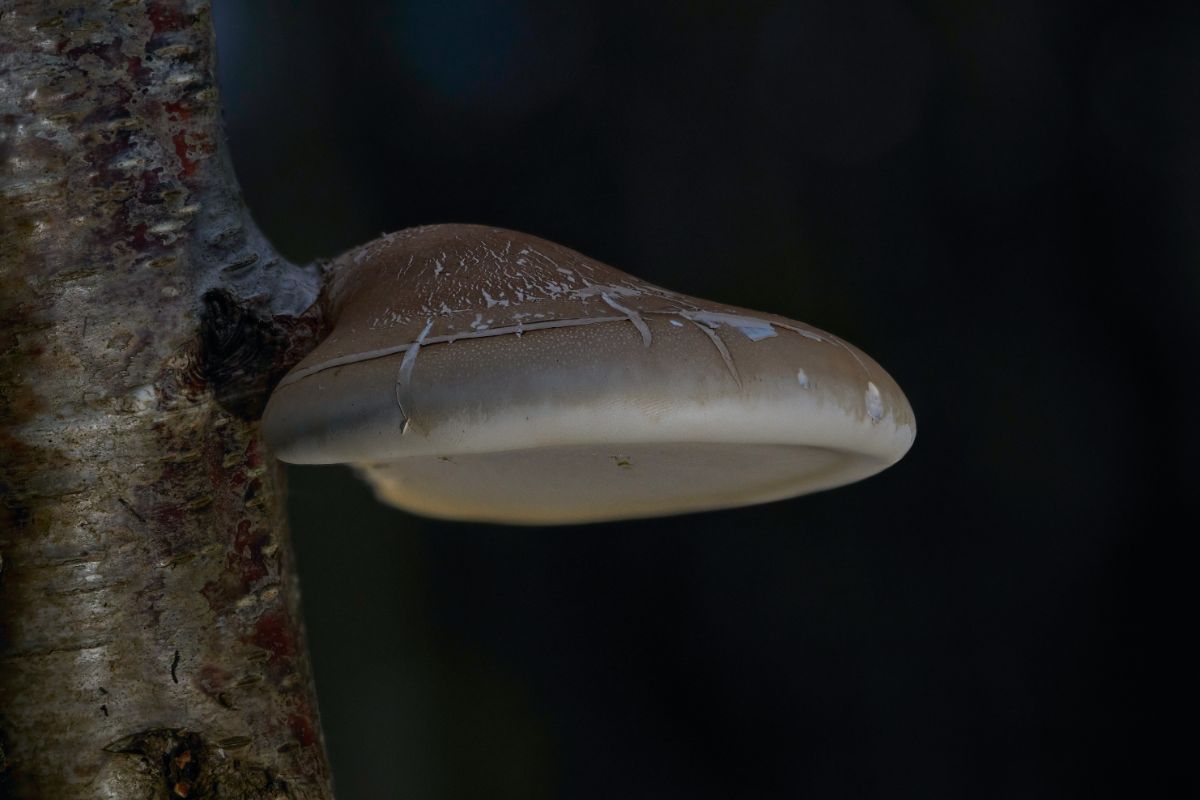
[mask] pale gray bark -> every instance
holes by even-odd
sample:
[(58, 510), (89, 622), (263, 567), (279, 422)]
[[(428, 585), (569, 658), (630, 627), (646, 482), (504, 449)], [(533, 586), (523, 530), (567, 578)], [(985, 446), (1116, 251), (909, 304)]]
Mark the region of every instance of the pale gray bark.
[(281, 472), (259, 444), (257, 420), (269, 384), (310, 345), (321, 323), (312, 305), (319, 288), (318, 272), (280, 260), (246, 216), (222, 145), (209, 7), (194, 0), (83, 2), (4, 0), (0, 5), (0, 478), (0, 795), (24, 798), (328, 798), (331, 792), (303, 636), (282, 500)]

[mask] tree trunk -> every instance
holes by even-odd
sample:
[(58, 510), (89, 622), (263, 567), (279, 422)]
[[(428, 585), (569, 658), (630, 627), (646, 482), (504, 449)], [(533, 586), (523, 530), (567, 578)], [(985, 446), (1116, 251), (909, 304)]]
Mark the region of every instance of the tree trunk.
[(329, 798), (331, 791), (304, 641), (283, 503), (282, 476), (259, 442), (257, 421), (269, 387), (318, 334), (318, 269), (291, 266), (277, 256), (245, 215), (221, 134), (209, 5), (187, 0), (88, 2), (5, 0), (0, 5), (0, 115), (3, 119), (0, 189), (0, 663), (0, 795), (24, 798)]

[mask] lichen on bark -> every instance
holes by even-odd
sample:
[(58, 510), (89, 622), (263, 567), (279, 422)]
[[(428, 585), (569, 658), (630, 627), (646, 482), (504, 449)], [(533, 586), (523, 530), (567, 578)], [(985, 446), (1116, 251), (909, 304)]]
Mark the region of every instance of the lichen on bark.
[(221, 136), (209, 5), (187, 0), (99, 3), (17, 0), (0, 8), (0, 547), (0, 795), (24, 798), (329, 798), (331, 791), (307, 657), (282, 502), (282, 474), (259, 443), (257, 417), (272, 382), (305, 351), (319, 332), (318, 270), (291, 265), (275, 253), (245, 214)]

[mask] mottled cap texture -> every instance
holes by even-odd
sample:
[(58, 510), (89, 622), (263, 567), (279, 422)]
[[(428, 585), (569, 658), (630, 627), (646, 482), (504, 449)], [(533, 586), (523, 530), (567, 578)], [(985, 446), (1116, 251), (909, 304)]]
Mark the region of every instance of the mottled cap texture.
[(573, 523), (681, 513), (771, 501), (841, 485), (874, 474), (901, 459), (916, 435), (913, 413), (898, 385), (870, 357), (836, 337), (794, 320), (690, 297), (659, 288), (551, 242), (508, 230), (468, 225), (435, 225), (393, 233), (343, 256), (334, 264), (329, 300), (333, 332), (275, 388), (264, 418), (265, 441), (280, 459), (297, 464), (354, 464), (385, 502), (429, 516), (517, 524)]

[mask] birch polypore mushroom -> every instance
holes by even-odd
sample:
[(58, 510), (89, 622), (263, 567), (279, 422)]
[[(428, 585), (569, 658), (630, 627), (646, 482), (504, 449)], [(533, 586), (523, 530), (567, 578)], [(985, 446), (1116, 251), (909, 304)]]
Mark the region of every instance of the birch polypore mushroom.
[(900, 388), (872, 359), (838, 338), (789, 319), (705, 301), (659, 288), (561, 246), (524, 234), (479, 226), (441, 225), (404, 230), (348, 253), (335, 262), (328, 300), (334, 326), (330, 335), (283, 379), (269, 401), (264, 420), (265, 440), (279, 458), (296, 464), (354, 464), (386, 503), (434, 517), (522, 524), (575, 523), (706, 510), (776, 500), (845, 484), (874, 474), (900, 459), (914, 441), (914, 416)]

